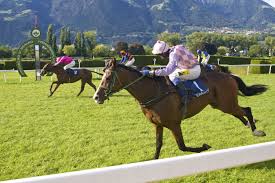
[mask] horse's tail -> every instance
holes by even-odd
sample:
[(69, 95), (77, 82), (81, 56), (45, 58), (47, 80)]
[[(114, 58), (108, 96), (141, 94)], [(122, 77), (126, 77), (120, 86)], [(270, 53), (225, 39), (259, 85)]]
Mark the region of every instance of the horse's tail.
[(91, 71), (90, 69), (90, 72), (95, 73), (101, 76), (103, 76), (103, 74), (95, 71)]
[(268, 89), (266, 85), (256, 84), (257, 85), (247, 86), (246, 85), (243, 80), (239, 77), (235, 75), (231, 74), (231, 77), (234, 78), (238, 85), (239, 90), (246, 96), (251, 96), (260, 94), (264, 92)]

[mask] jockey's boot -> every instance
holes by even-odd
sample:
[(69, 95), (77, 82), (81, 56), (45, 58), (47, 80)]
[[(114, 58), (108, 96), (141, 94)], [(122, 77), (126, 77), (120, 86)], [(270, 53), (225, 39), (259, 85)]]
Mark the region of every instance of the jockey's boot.
[(188, 94), (189, 96), (189, 91), (185, 86), (183, 81), (181, 82), (180, 82), (176, 85), (178, 92), (182, 98), (181, 99), (182, 103), (186, 103), (187, 102)]

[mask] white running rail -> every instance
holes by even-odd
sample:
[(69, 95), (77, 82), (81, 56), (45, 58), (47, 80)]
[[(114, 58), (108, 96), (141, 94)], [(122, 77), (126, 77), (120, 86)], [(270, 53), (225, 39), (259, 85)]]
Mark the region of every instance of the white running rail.
[(72, 172), (29, 178), (6, 181), (1, 183), (108, 183), (116, 182), (123, 183), (138, 183), (155, 181), (196, 174), (222, 169), (266, 161), (275, 159), (275, 141), (263, 143), (220, 150), (210, 152), (206, 152), (198, 154), (194, 154), (171, 158), (128, 164), (95, 169)]

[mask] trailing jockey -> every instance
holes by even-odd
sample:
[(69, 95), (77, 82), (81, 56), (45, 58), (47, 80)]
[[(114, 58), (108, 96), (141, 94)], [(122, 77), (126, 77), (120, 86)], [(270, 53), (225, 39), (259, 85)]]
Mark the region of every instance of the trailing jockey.
[(121, 61), (118, 63), (123, 64), (125, 64), (123, 65), (130, 67), (128, 66), (132, 66), (135, 61), (134, 57), (128, 52), (127, 52), (123, 50), (122, 50), (119, 52), (121, 57), (122, 57)]
[(75, 67), (75, 62), (72, 57), (66, 56), (60, 56), (62, 57), (57, 57), (56, 59), (56, 63), (54, 64), (55, 66), (60, 64), (65, 66), (63, 67), (66, 72), (70, 75), (74, 75), (74, 71), (71, 69), (74, 65)]

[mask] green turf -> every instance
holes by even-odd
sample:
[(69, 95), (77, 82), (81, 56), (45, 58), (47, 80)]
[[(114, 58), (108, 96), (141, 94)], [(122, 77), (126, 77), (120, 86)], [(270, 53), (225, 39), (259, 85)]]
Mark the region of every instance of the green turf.
[[(155, 132), (153, 127), (144, 117), (137, 102), (126, 91), (122, 91), (115, 95), (103, 105), (97, 105), (89, 97), (95, 93), (88, 85), (80, 97), (76, 97), (80, 87), (80, 83), (62, 85), (51, 99), (47, 97), (50, 83), (50, 77), (43, 78), (43, 81), (34, 81), (33, 73), (28, 73), (29, 77), (23, 78), (21, 84), (17, 73), (8, 73), (7, 84), (3, 79), (3, 73), (0, 74), (0, 180), (4, 180), (34, 176), (53, 174), (64, 172), (96, 168), (149, 160), (153, 157), (155, 149)], [(261, 83), (269, 85), (269, 90), (262, 95), (250, 97), (240, 97), (240, 105), (252, 107), (253, 114), (258, 120), (257, 125), (258, 129), (263, 130), (267, 133), (267, 137), (254, 137), (248, 128), (244, 127), (240, 121), (228, 115), (208, 107), (198, 115), (183, 122), (182, 127), (184, 138), (187, 145), (196, 146), (207, 143), (213, 147), (209, 151), (264, 142), (275, 140), (275, 110), (274, 106), (275, 86), (275, 75), (250, 75), (242, 77), (247, 84)], [(224, 183), (233, 182), (264, 182), (275, 182), (275, 160), (266, 162), (192, 176), (170, 180), (163, 182), (184, 182), (189, 183), (220, 182)], [(178, 149), (171, 133), (166, 128), (164, 134), (164, 143), (160, 158), (165, 158), (186, 155), (191, 153), (182, 152)], [(92, 81), (98, 86), (99, 80)]]

